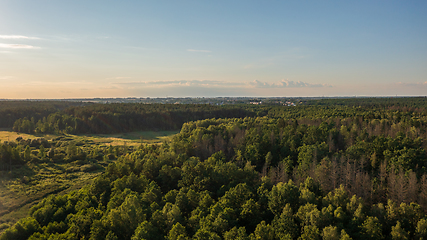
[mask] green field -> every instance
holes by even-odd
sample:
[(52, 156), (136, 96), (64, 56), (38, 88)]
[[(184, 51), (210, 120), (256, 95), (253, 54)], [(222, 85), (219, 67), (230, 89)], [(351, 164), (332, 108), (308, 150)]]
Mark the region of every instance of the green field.
[(98, 167), (95, 171), (89, 172), (83, 170), (89, 166), (85, 165), (79, 166), (76, 164), (63, 164), (43, 163), (43, 164), (24, 166), (2, 175), (0, 178), (0, 231), (16, 222), (17, 220), (26, 216), (30, 208), (44, 198), (51, 194), (59, 194), (68, 192), (72, 190), (78, 189), (87, 184), (95, 177), (101, 173), (104, 167)]
[(56, 136), (54, 135), (35, 135), (23, 133), (19, 133), (15, 132), (10, 129), (0, 129), (0, 140), (1, 142), (8, 141), (13, 141), (17, 139), (15, 138), (21, 137), (24, 139), (31, 139), (40, 138), (42, 137), (46, 139), (51, 139)]
[(171, 136), (176, 134), (180, 131), (138, 131), (140, 132), (135, 132), (115, 134), (104, 134), (82, 135), (68, 135), (76, 139), (89, 140), (101, 144), (110, 144), (114, 146), (119, 145), (123, 145), (123, 144), (136, 146), (142, 143), (149, 144), (158, 144), (170, 140)]
[(99, 144), (110, 144), (114, 146), (123, 144), (136, 146), (142, 143), (148, 144), (161, 143), (164, 141), (168, 141), (171, 137), (180, 131), (144, 131), (134, 132), (115, 134), (100, 134), (78, 135), (73, 135), (69, 134), (63, 135), (45, 134), (37, 135), (21, 133), (14, 132), (8, 129), (0, 130), (0, 142), (9, 141), (14, 141), (16, 138), (21, 137), (24, 139), (31, 139), (44, 138), (48, 140), (59, 137), (66, 137), (75, 140), (86, 140), (92, 141)]
[[(0, 171), (0, 233), (5, 229), (27, 215), (30, 208), (44, 198), (52, 194), (63, 194), (78, 189), (90, 183), (92, 179), (101, 174), (106, 166), (113, 160), (105, 159), (87, 162), (79, 160), (70, 162), (57, 161), (59, 162), (46, 161), (25, 164), (27, 165), (12, 168), (12, 171)], [(96, 148), (105, 149), (110, 146), (123, 147), (137, 147), (142, 144), (160, 144), (164, 141), (168, 141), (178, 131), (147, 131), (117, 134), (79, 135), (39, 135), (23, 134), (5, 130), (3, 129), (0, 133), (0, 138), (1, 142), (10, 141), (14, 141), (19, 137), (26, 139), (34, 139), (43, 138), (49, 140), (59, 139), (63, 142), (76, 143), (81, 147), (86, 149), (91, 148)], [(56, 151), (61, 150), (58, 147)]]

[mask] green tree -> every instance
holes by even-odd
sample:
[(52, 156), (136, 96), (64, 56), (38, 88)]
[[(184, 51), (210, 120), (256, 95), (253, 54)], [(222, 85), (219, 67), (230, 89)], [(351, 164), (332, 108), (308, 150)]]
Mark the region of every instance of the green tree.
[(283, 208), (283, 210), (280, 216), (276, 215), (272, 223), (276, 236), (280, 239), (287, 239), (288, 237), (293, 238), (293, 239), (297, 237), (298, 233), (298, 227), (296, 223), (295, 222), (291, 207), (289, 203)]
[(391, 236), (393, 240), (404, 240), (409, 239), (409, 235), (401, 226), (400, 222), (398, 220), (396, 225), (392, 227)]
[(299, 240), (320, 240), (320, 232), (317, 226), (313, 225), (308, 225), (303, 227), (303, 231), (301, 235), (298, 239)]
[(173, 226), (169, 232), (168, 237), (166, 237), (170, 240), (184, 240), (188, 239), (186, 231), (184, 226), (182, 226), (178, 221), (177, 223), (173, 225)]
[(352, 240), (352, 238), (348, 235), (344, 229), (341, 230), (340, 240)]
[(303, 227), (309, 225), (319, 226), (321, 224), (321, 212), (318, 210), (316, 205), (307, 203), (309, 204), (301, 206), (296, 214), (297, 217), (301, 223), (302, 228)]
[(264, 240), (273, 240), (275, 236), (274, 237), (274, 232), (273, 228), (270, 224), (266, 224), (265, 221), (260, 221), (262, 222), (258, 224), (254, 232), (255, 239)]
[(427, 239), (427, 220), (425, 219), (420, 219), (417, 224), (416, 228), (415, 235), (417, 238), (418, 239)]
[(144, 221), (140, 223), (134, 233), (131, 239), (134, 240), (139, 240), (143, 239), (145, 240), (154, 239), (152, 240), (158, 239), (160, 238), (158, 230), (155, 226), (148, 221)]
[(220, 240), (221, 238), (216, 233), (206, 229), (202, 228), (198, 230), (193, 237), (193, 239), (200, 240)]
[(42, 230), (39, 224), (34, 218), (30, 217), (24, 219), (22, 219), (17, 222), (14, 226), (8, 229), (0, 236), (0, 240), (24, 240), (28, 238), (33, 234)]
[(268, 206), (271, 212), (276, 215), (280, 214), (282, 212), (283, 206), (284, 208), (288, 202), (294, 210), (295, 209), (299, 202), (299, 195), (300, 195), (298, 187), (296, 187), (292, 181), (290, 179), (288, 183), (284, 183), (280, 182), (276, 185), (274, 186), (268, 195)]
[(338, 240), (340, 239), (340, 235), (336, 226), (328, 226), (323, 229), (322, 238), (325, 240)]
[(28, 144), (25, 148), (24, 155), (24, 157), (23, 157), (25, 161), (30, 161), (31, 159), (31, 150), (29, 145)]
[(383, 239), (382, 230), (382, 225), (376, 217), (368, 217), (360, 227), (362, 236), (367, 239)]
[(249, 240), (249, 236), (247, 235), (245, 227), (239, 227), (241, 228), (234, 227), (228, 231), (224, 233), (224, 240)]

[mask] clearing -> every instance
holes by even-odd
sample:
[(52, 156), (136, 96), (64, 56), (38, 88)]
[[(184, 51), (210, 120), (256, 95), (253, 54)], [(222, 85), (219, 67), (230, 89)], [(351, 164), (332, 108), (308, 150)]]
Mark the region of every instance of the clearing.
[(96, 134), (78, 135), (66, 134), (62, 135), (50, 134), (30, 134), (20, 133), (14, 132), (9, 129), (0, 129), (0, 142), (11, 141), (15, 141), (17, 137), (22, 137), (24, 139), (31, 139), (44, 138), (48, 140), (62, 136), (76, 140), (87, 140), (95, 142), (93, 143), (103, 144), (114, 145), (112, 146), (121, 145), (137, 146), (142, 143), (149, 144), (159, 144), (165, 141), (170, 140), (173, 135), (179, 133), (179, 130), (173, 131), (142, 131), (125, 133), (111, 134)]
[[(79, 160), (71, 162), (63, 161), (52, 161), (28, 162), (22, 166), (13, 167), (11, 172), (4, 171), (0, 171), (0, 233), (8, 227), (12, 225), (18, 220), (27, 216), (30, 208), (46, 197), (53, 194), (63, 194), (73, 190), (77, 190), (88, 184), (97, 176), (103, 172), (105, 167), (113, 161), (105, 158), (100, 160), (83, 161)], [(79, 142), (79, 146), (83, 148), (91, 148), (111, 146), (118, 146), (137, 147), (142, 144), (159, 144), (172, 138), (172, 137), (180, 131), (145, 131), (115, 134), (104, 134), (76, 135), (66, 134), (62, 135), (48, 134), (44, 135), (16, 133), (7, 129), (0, 129), (0, 142), (14, 141), (19, 137), (26, 139), (34, 139), (43, 138), (50, 140), (61, 139), (62, 142), (66, 141)], [(55, 151), (65, 151), (65, 148), (55, 147)]]

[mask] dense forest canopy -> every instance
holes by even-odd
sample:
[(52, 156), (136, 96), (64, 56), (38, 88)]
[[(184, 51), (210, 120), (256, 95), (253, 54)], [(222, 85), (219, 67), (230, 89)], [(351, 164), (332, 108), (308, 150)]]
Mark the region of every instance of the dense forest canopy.
[(111, 104), (99, 104), (81, 107), (74, 107), (68, 108), (62, 111), (53, 113), (43, 118), (38, 121), (34, 121), (27, 118), (18, 119), (13, 125), (13, 129), (18, 132), (33, 133), (112, 133), (136, 131), (147, 130), (178, 130), (185, 122), (203, 119), (214, 118), (231, 118), (251, 116), (255, 116), (255, 113), (249, 109), (228, 106), (223, 107), (208, 105), (187, 105), (165, 104), (138, 104), (132, 103), (128, 104), (124, 103), (120, 104), (115, 103)]
[(238, 118), (267, 116), (273, 118), (296, 119), (325, 119), (333, 117), (339, 118), (360, 116), (364, 119), (388, 119), (401, 116), (398, 114), (412, 114), (419, 117), (425, 116), (426, 98), (381, 98), (317, 99), (313, 100), (307, 99), (298, 103), (298, 107), (286, 107), (277, 104), (277, 100), (262, 99), (262, 105), (238, 104), (220, 106), (205, 104), (156, 104), (122, 103), (98, 104), (67, 102), (63, 104), (55, 102), (31, 102), (31, 107), (25, 108), (23, 102), (9, 103), (10, 107), (1, 111), (8, 111), (5, 118), (8, 122), (5, 126), (13, 127), (14, 131), (26, 133), (72, 133), (76, 134), (95, 133), (114, 133), (147, 130), (178, 130), (186, 122), (214, 118)]
[(15, 121), (22, 118), (26, 118), (36, 122), (52, 113), (74, 106), (80, 106), (90, 104), (88, 103), (65, 101), (23, 101), (0, 101), (0, 128), (8, 128), (12, 127)]
[[(66, 108), (34, 123), (33, 132), (45, 133), (133, 131), (149, 128), (164, 129), (181, 128), (172, 141), (157, 145), (143, 144), (135, 149), (127, 146), (101, 147), (96, 145), (80, 146), (60, 138), (48, 141), (42, 139), (30, 141), (22, 140), (2, 143), (0, 147), (0, 171), (18, 171), (20, 166), (43, 162), (55, 163), (60, 161), (94, 164), (101, 159), (112, 159), (103, 173), (87, 186), (67, 194), (49, 196), (31, 209), (29, 216), (3, 232), (1, 239), (242, 239), (427, 239), (427, 119), (426, 98), (352, 98), (305, 101), (294, 107), (272, 105), (244, 106), (109, 104)], [(16, 127), (20, 127), (29, 118), (17, 120)], [(80, 120), (87, 125), (78, 125)]]

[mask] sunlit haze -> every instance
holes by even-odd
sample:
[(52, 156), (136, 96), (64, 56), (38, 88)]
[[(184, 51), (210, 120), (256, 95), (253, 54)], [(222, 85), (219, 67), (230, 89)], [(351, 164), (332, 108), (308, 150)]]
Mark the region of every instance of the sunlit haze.
[(0, 0), (0, 99), (47, 99), (108, 97), (206, 97), (239, 96), (287, 97), (299, 96), (427, 96), (427, 1), (419, 1), (104, 1), (94, 1)]

